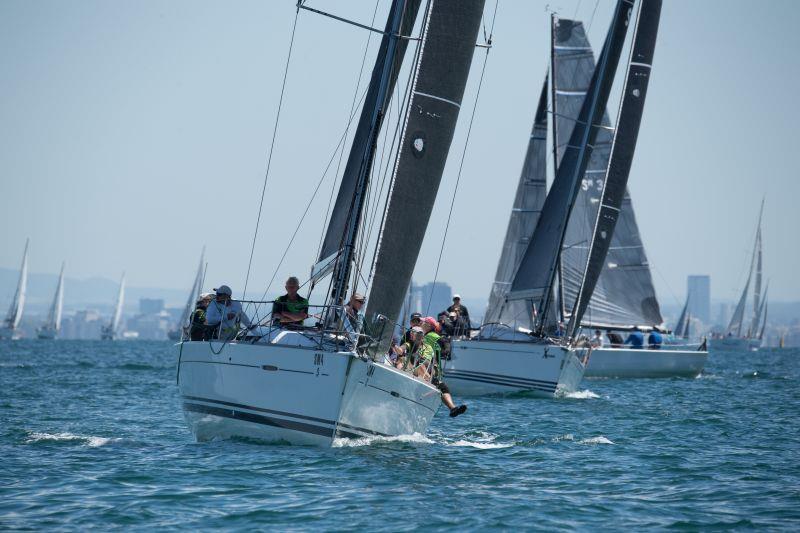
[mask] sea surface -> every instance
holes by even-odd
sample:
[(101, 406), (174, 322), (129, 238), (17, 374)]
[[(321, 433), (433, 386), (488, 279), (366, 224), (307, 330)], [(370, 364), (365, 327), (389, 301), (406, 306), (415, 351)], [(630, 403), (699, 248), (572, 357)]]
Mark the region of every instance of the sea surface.
[(453, 420), (441, 409), (426, 436), (339, 442), (333, 449), (228, 441), (195, 443), (184, 422), (175, 385), (175, 354), (167, 342), (29, 341), (0, 343), (0, 529), (140, 529), (414, 530), (426, 527), (440, 529), (559, 529), (800, 530), (800, 350), (711, 354), (705, 371), (698, 379), (624, 380), (585, 380), (579, 393), (552, 401), (521, 396), (467, 400), (469, 412)]

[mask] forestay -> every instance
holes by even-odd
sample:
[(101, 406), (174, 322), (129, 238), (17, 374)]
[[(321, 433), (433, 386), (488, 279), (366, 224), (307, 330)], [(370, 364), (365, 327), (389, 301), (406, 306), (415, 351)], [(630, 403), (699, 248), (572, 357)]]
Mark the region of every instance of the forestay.
[[(658, 314), (658, 322), (633, 322), (634, 325), (655, 325), (661, 322), (655, 295), (637, 293), (647, 281), (652, 289), (649, 271), (646, 266), (632, 265), (639, 270), (630, 270), (627, 262), (620, 264), (606, 263), (606, 256), (612, 241), (620, 210), (626, 197), (631, 216), (630, 201), (626, 189), (636, 145), (647, 92), (654, 54), (661, 8), (661, 0), (642, 0), (636, 22), (633, 41), (606, 178), (602, 190), (600, 204), (591, 236), (588, 258), (566, 335), (571, 336), (580, 326), (591, 297), (595, 306), (587, 317), (589, 323), (614, 324), (610, 319), (626, 320), (629, 316), (607, 313), (616, 310), (616, 301), (628, 304), (624, 307), (632, 311), (630, 318), (652, 319)], [(629, 258), (634, 261), (637, 250), (618, 250), (616, 256), (624, 261)], [(604, 270), (603, 286), (607, 293), (595, 293), (595, 288)]]
[(597, 67), (594, 72), (577, 121), (565, 150), (552, 187), (546, 199), (532, 239), (523, 257), (508, 296), (508, 300), (531, 300), (539, 312), (536, 329), (541, 332), (541, 324), (547, 322), (547, 302), (551, 301), (552, 288), (558, 259), (564, 239), (565, 230), (600, 127), (598, 123), (606, 106), (624, 41), (632, 5), (631, 0), (619, 0), (614, 13), (611, 26)]
[(528, 328), (532, 327), (530, 306), (524, 301), (512, 301), (504, 304), (515, 273), (526, 250), (539, 218), (546, 195), (547, 108), (547, 91), (548, 81), (546, 77), (542, 88), (523, 166), (517, 189), (497, 270), (483, 323), (495, 323), (499, 322), (511, 325), (518, 324)]
[[(415, 76), (388, 200), (388, 207), (380, 237), (366, 316), (373, 317), (379, 314), (385, 316), (391, 330), (398, 317), (417, 259), (434, 203), (452, 140), (472, 60), (484, 5), (484, 0), (432, 0), (426, 17), (420, 50), (415, 67)], [(387, 347), (391, 338), (383, 340)]]

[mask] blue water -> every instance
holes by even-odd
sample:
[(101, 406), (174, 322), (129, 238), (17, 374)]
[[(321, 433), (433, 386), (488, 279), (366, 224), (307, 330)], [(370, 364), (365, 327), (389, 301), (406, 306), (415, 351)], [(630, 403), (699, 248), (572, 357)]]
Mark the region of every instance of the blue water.
[(439, 412), (427, 436), (390, 441), (342, 442), (333, 450), (231, 441), (195, 443), (184, 424), (176, 392), (174, 358), (167, 343), (129, 342), (23, 341), (0, 344), (0, 528), (95, 528), (356, 529), (411, 530), (426, 527), (454, 530), (492, 528), (595, 529), (600, 528), (757, 529), (800, 529), (800, 369), (800, 351), (711, 354), (705, 373), (698, 379), (584, 381), (583, 390), (569, 398), (545, 400), (526, 397), (471, 399), (468, 414), (454, 420)]

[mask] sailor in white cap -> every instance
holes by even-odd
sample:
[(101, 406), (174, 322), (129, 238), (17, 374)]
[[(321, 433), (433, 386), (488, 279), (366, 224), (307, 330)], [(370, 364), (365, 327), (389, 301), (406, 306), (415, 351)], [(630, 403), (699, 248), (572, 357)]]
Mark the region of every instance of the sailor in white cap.
[(232, 300), (232, 291), (230, 287), (226, 285), (222, 285), (215, 289), (216, 293), (215, 300), (210, 303), (206, 311), (206, 324), (215, 328), (218, 333), (218, 338), (225, 340), (229, 340), (235, 337), (239, 331), (240, 323), (247, 327), (251, 327), (251, 321), (243, 311), (240, 301)]

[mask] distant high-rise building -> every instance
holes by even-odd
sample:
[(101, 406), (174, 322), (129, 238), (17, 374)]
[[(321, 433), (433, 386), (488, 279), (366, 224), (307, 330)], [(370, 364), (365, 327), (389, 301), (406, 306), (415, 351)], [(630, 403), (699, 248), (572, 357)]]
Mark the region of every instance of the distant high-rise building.
[(162, 299), (141, 298), (139, 301), (139, 307), (140, 313), (146, 315), (157, 314), (161, 312), (164, 308), (164, 300)]
[(410, 288), (410, 298), (406, 297), (411, 306), (410, 312), (418, 312), (435, 316), (440, 312), (444, 310), (452, 304), (452, 290), (449, 284), (437, 280), (436, 284), (430, 283), (419, 285), (412, 282)]
[(689, 275), (687, 279), (687, 289), (690, 311), (693, 317), (699, 319), (705, 324), (710, 324), (710, 276), (706, 275)]

